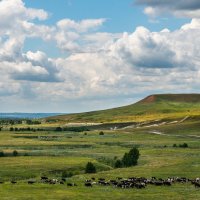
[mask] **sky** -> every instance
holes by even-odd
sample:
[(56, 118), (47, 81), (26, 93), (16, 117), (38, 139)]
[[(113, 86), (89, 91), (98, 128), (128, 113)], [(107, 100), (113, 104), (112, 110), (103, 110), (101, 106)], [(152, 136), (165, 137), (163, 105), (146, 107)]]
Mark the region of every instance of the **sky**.
[(110, 108), (130, 104), (151, 94), (170, 93), (199, 93), (200, 75), (200, 0), (181, 0), (177, 1), (169, 0), (71, 0), (47, 0), (0, 0), (0, 112), (60, 112), (65, 113), (80, 112)]

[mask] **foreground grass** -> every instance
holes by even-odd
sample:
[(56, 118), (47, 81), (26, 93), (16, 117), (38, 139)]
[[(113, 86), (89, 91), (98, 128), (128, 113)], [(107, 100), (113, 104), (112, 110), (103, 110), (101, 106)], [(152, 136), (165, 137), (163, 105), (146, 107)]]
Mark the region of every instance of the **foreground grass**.
[(60, 186), (61, 185), (56, 185), (52, 186), (39, 184), (30, 186), (22, 183), (23, 184), (14, 185), (6, 184), (0, 187), (0, 194), (2, 200), (10, 199), (15, 200), (35, 200), (46, 199), (50, 200), (59, 199), (65, 200), (69, 199), (78, 200), (82, 199), (87, 200), (91, 200), (95, 199), (99, 200), (106, 199), (113, 199), (118, 200), (125, 199), (130, 200), (135, 199), (142, 200), (140, 199), (149, 200), (162, 199), (173, 200), (171, 199), (181, 200), (196, 199), (194, 200), (200, 199), (200, 191), (192, 186), (190, 185), (175, 185), (171, 187), (160, 187), (150, 186), (145, 189), (141, 190), (133, 189), (120, 189), (109, 187), (104, 187), (96, 186), (92, 188), (86, 188), (80, 185), (79, 187), (70, 188), (64, 185)]

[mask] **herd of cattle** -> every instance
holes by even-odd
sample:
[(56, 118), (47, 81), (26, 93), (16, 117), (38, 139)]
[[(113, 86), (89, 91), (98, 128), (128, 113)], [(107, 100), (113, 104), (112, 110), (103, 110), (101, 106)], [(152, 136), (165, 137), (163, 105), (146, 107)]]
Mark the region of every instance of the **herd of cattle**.
[[(200, 188), (200, 178), (190, 179), (184, 177), (180, 178), (181, 177), (176, 177), (164, 179), (153, 177), (149, 179), (142, 177), (139, 178), (133, 177), (126, 179), (119, 177), (115, 179), (106, 181), (106, 179), (102, 178), (97, 178), (99, 179), (92, 178), (88, 180), (85, 180), (84, 185), (86, 187), (93, 187), (94, 185), (107, 186), (112, 186), (118, 188), (126, 189), (127, 188), (135, 188), (139, 189), (146, 188), (148, 184), (149, 185), (162, 186), (171, 186), (176, 183), (182, 183), (180, 184), (189, 183), (193, 185), (197, 188)], [(65, 184), (70, 187), (77, 186), (77, 184), (75, 183), (67, 183), (65, 178), (58, 180), (60, 179), (51, 179), (47, 177), (44, 176), (43, 175), (38, 183), (36, 180), (28, 180), (27, 183), (30, 184), (41, 183), (54, 185), (55, 184), (60, 184), (64, 185)], [(12, 184), (17, 184), (17, 181), (11, 181)], [(5, 182), (0, 181), (0, 184), (3, 184)]]
[(122, 189), (131, 188), (135, 188), (140, 189), (145, 188), (148, 186), (146, 185), (165, 186), (172, 186), (172, 184), (177, 183), (189, 183), (193, 184), (196, 188), (200, 188), (200, 178), (190, 179), (184, 178), (186, 177), (180, 178), (178, 177), (174, 178), (160, 179), (162, 178), (157, 179), (156, 177), (151, 177), (153, 178), (149, 179), (142, 177), (139, 178), (133, 177), (126, 179), (124, 179), (119, 177), (114, 180), (111, 180), (107, 181), (103, 178), (99, 178), (97, 181), (97, 183), (93, 177), (91, 180), (86, 180), (85, 182), (85, 186), (88, 187), (92, 187), (93, 185), (112, 186), (119, 188), (124, 188)]

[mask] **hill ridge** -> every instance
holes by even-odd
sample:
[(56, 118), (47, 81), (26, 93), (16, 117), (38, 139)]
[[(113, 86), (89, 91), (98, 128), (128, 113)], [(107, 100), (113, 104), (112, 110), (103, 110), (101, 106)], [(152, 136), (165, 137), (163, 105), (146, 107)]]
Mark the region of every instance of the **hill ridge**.
[(73, 122), (80, 123), (101, 123), (124, 122), (140, 122), (152, 120), (168, 119), (172, 119), (183, 118), (187, 116), (200, 116), (200, 94), (154, 94), (149, 96), (133, 104), (125, 106), (104, 110), (81, 113), (74, 114), (62, 115), (46, 118), (48, 122), (55, 121), (61, 121), (64, 123), (75, 123)]

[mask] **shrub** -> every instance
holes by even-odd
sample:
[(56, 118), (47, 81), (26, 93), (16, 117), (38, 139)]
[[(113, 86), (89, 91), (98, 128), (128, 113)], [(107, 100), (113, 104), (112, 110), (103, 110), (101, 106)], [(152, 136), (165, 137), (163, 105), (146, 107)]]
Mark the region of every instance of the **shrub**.
[(10, 131), (14, 131), (14, 128), (12, 127), (10, 127)]
[(13, 152), (13, 156), (15, 156), (15, 158), (18, 154), (18, 153), (15, 149)]
[(188, 148), (188, 144), (186, 143), (182, 144), (180, 144), (179, 147), (184, 148)]
[(0, 157), (4, 157), (5, 155), (3, 151), (0, 151)]
[(117, 160), (115, 163), (114, 167), (116, 168), (120, 168), (123, 167), (123, 164), (121, 160)]
[(134, 147), (128, 152), (130, 153), (125, 153), (123, 159), (122, 157), (122, 162), (125, 167), (128, 167), (137, 165), (139, 157), (140, 153), (139, 155), (139, 150), (135, 147)]
[(85, 173), (96, 173), (96, 168), (92, 162), (88, 162), (85, 169)]
[(62, 128), (61, 127), (58, 127), (54, 130), (58, 132), (62, 131)]
[(71, 172), (63, 171), (62, 174), (62, 178), (69, 178), (73, 176), (73, 173)]
[(100, 133), (99, 131), (99, 135), (104, 135), (104, 132), (102, 130)]
[(173, 144), (173, 147), (177, 147), (177, 144)]

